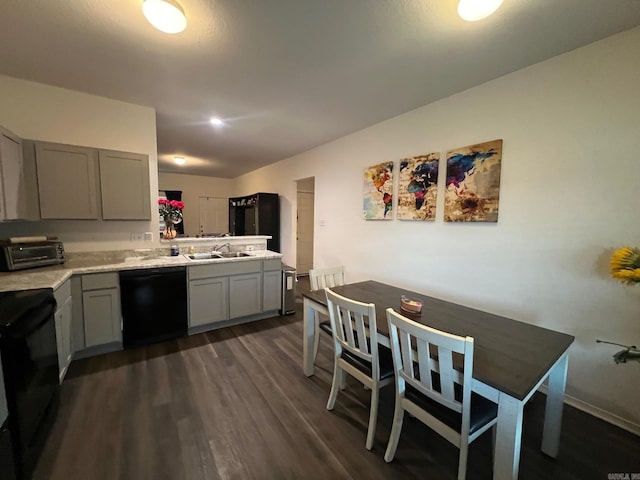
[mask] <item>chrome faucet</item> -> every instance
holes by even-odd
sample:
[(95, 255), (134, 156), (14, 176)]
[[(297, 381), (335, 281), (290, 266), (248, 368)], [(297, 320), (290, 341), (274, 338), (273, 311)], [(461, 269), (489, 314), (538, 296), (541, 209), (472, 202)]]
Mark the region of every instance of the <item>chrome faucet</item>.
[(223, 244), (213, 246), (213, 251), (215, 251), (220, 252), (222, 248), (225, 248), (225, 246), (230, 253), (230, 243), (228, 242)]

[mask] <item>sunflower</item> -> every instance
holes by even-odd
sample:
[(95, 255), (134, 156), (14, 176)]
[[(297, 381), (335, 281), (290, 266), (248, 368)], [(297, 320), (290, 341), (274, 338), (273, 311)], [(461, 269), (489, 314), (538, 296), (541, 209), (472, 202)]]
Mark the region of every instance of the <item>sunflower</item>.
[(610, 267), (612, 277), (624, 283), (631, 285), (636, 283), (640, 283), (640, 249), (633, 247), (625, 246), (616, 250), (613, 254), (610, 260)]

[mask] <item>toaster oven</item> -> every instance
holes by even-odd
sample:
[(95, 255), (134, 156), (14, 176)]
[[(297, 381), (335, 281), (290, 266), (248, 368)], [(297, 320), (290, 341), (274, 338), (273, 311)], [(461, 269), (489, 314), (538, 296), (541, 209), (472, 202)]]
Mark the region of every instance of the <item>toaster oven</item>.
[(38, 267), (61, 264), (65, 262), (65, 254), (62, 242), (58, 241), (41, 241), (43, 242), (23, 243), (10, 243), (0, 245), (0, 271), (12, 271)]

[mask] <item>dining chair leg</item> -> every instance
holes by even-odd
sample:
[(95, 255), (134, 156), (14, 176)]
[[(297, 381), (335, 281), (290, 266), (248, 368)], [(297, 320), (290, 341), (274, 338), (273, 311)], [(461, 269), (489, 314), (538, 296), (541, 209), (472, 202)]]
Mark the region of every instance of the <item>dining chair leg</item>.
[(496, 440), (497, 426), (495, 425), (491, 428), (492, 438), (492, 456), (491, 454), (492, 462), (492, 467), (495, 468), (495, 460)]
[(466, 472), (468, 452), (468, 448), (469, 446), (468, 441), (462, 441), (460, 446), (459, 457), (458, 476), (458, 480), (465, 480), (466, 476)]
[(336, 357), (334, 367), (334, 372), (330, 394), (328, 401), (326, 406), (327, 410), (333, 410), (339, 389), (341, 384), (341, 380), (344, 376), (341, 369), (338, 365), (338, 360)]
[(314, 334), (313, 357), (313, 362), (315, 363), (317, 356), (319, 345), (319, 340), (320, 336), (319, 325), (320, 321), (319, 320), (319, 314), (316, 310), (314, 313)]
[(369, 421), (366, 443), (367, 450), (372, 450), (374, 441), (377, 421), (377, 415), (379, 400), (379, 389), (377, 385), (374, 385), (371, 389), (371, 401)]
[(387, 447), (384, 458), (387, 463), (392, 461), (395, 455), (402, 428), (403, 421), (405, 410), (400, 405), (400, 400), (396, 395), (393, 423)]

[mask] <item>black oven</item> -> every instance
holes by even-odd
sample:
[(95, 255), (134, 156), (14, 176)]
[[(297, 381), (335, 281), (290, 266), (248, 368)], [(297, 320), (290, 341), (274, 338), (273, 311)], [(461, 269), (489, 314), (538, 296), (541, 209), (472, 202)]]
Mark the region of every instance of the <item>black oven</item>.
[(3, 369), (8, 411), (8, 427), (10, 431), (17, 463), (19, 478), (30, 479), (56, 415), (59, 401), (59, 385), (57, 351), (54, 316), (56, 305), (52, 290), (47, 289), (0, 293), (0, 352)]

